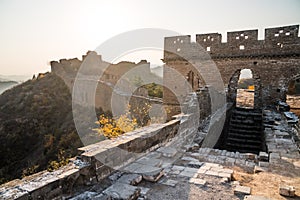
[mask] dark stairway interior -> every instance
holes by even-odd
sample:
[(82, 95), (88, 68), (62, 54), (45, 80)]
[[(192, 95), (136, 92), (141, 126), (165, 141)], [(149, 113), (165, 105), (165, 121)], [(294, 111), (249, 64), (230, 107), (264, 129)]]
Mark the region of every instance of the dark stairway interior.
[(234, 107), (231, 113), (230, 119), (228, 123), (227, 133), (224, 133), (227, 137), (224, 138), (219, 147), (219, 148), (234, 152), (238, 151), (242, 153), (253, 153), (257, 154), (265, 149), (264, 144), (262, 116), (262, 111), (259, 111), (252, 109)]

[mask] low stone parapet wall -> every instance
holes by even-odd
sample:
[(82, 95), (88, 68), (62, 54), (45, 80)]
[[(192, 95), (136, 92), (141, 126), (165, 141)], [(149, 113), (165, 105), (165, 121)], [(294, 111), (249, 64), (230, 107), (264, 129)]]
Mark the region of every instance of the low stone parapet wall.
[(176, 119), (163, 124), (154, 124), (125, 134), (113, 140), (106, 140), (85, 147), (79, 148), (79, 156), (73, 158), (69, 164), (53, 172), (45, 171), (40, 172), (22, 179), (21, 180), (17, 179), (0, 186), (0, 199), (53, 199), (63, 197), (61, 196), (67, 197), (73, 193), (73, 188), (82, 185), (93, 185), (109, 175), (115, 170), (120, 168), (142, 156), (148, 152), (162, 146), (171, 140), (178, 132), (181, 120)]

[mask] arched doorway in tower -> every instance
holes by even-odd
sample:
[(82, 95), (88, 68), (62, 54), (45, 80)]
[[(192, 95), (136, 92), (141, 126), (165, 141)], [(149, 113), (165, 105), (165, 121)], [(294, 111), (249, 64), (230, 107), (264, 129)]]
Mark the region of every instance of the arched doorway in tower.
[(294, 112), (299, 118), (300, 116), (300, 75), (294, 77), (289, 81), (288, 85), (288, 89), (286, 99), (287, 104), (290, 106), (290, 111)]
[(239, 78), (237, 88), (236, 103), (236, 107), (251, 109), (255, 108), (254, 107), (255, 81), (254, 82), (252, 71), (249, 69), (242, 69)]

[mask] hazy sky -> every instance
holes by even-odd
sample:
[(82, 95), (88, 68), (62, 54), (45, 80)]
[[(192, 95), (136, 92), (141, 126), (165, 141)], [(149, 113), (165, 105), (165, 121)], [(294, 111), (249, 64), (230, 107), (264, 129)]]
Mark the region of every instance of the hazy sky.
[(263, 28), (287, 25), (300, 24), (300, 0), (294, 0), (222, 0), (218, 1), (182, 0), (116, 0), (98, 1), (52, 0), (47, 1), (37, 0), (0, 0), (0, 53), (1, 57), (0, 74), (31, 74), (50, 70), (49, 61), (64, 58), (80, 57), (89, 50), (93, 50), (104, 41), (120, 33), (140, 28), (161, 28), (168, 29), (185, 34), (194, 35), (198, 33), (220, 32), (226, 38), (225, 32), (248, 29), (259, 29), (259, 38), (262, 39), (264, 33)]

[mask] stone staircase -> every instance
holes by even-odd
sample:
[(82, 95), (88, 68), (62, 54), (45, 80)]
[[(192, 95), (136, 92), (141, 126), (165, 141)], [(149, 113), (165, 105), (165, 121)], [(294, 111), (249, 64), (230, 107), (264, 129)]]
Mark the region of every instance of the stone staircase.
[(228, 133), (225, 143), (224, 149), (234, 152), (236, 151), (244, 153), (253, 153), (257, 154), (264, 149), (264, 145), (262, 119), (262, 113), (258, 111), (252, 109), (238, 108), (234, 108), (230, 119)]

